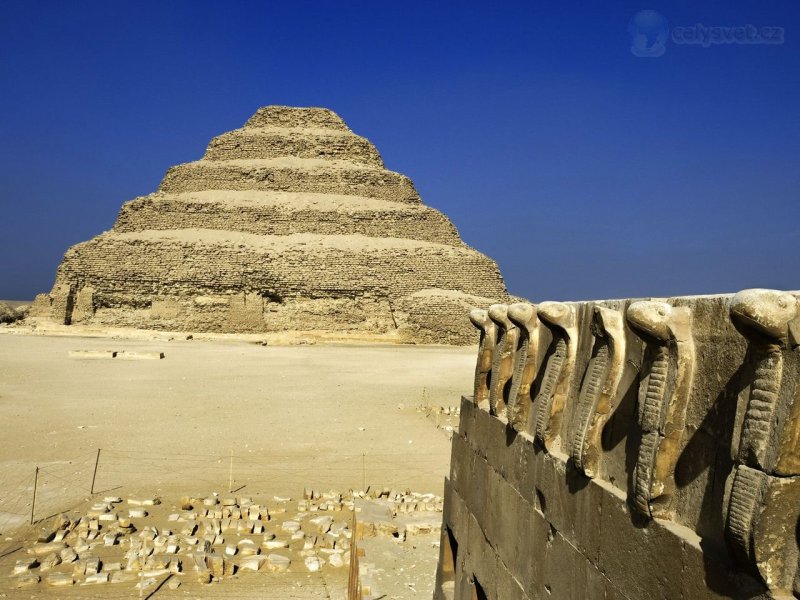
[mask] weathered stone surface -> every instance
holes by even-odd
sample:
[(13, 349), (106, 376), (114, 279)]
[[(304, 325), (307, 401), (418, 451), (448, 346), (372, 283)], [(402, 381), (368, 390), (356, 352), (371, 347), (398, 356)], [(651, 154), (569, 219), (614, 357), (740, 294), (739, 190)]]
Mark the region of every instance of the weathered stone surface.
[(289, 567), (291, 562), (289, 558), (285, 556), (276, 553), (272, 553), (267, 556), (267, 569), (271, 571), (279, 572), (286, 571)]
[[(509, 598), (719, 598), (780, 599), (800, 596), (800, 553), (797, 534), (800, 521), (800, 474), (796, 468), (800, 429), (800, 293), (748, 289), (735, 296), (681, 297), (657, 300), (621, 300), (579, 303), (539, 303), (538, 348), (547, 348), (533, 379), (530, 418), (504, 419), (467, 399), (462, 400), (460, 425), (452, 440), (451, 474), (447, 484), (436, 599)], [(573, 352), (572, 376), (563, 375), (570, 338)], [(518, 368), (529, 360), (518, 343), (514, 360)], [(532, 314), (517, 313), (512, 320), (522, 330)], [(491, 382), (498, 361), (479, 375)], [(562, 384), (559, 408), (553, 409), (558, 381)], [(543, 410), (548, 422), (537, 430)]]
[(592, 333), (595, 339), (592, 350), (592, 355), (587, 365), (577, 405), (570, 454), (574, 464), (590, 477), (594, 477), (598, 472), (602, 430), (619, 402), (619, 387), (625, 369), (626, 341), (623, 316), (620, 311), (598, 306), (594, 310), (594, 318), (592, 322)]
[(495, 325), (497, 333), (496, 342), (493, 350), (491, 371), (492, 375), (489, 393), (489, 408), (491, 413), (505, 418), (512, 378), (514, 370), (514, 358), (520, 329), (508, 318), (508, 305), (502, 304), (495, 304), (489, 307), (488, 315)]
[(31, 315), (63, 322), (147, 328), (230, 332), (307, 331), (367, 333), (404, 341), (468, 343), (472, 337), (464, 309), (509, 299), (495, 263), (464, 244), (446, 216), (422, 204), (410, 179), (385, 169), (375, 146), (353, 133), (332, 111), (271, 106), (259, 110), (243, 128), (213, 138), (202, 160), (170, 168), (156, 193), (125, 203), (112, 230), (70, 249), (59, 267), (51, 294), (37, 298)]
[(634, 476), (634, 506), (645, 516), (669, 517), (673, 509), (672, 498), (674, 491), (674, 470), (680, 452), (695, 365), (694, 344), (692, 334), (692, 311), (687, 307), (673, 307), (666, 302), (641, 301), (630, 305), (626, 314), (629, 324), (644, 337), (647, 344), (647, 373), (640, 386), (639, 405), (641, 440)]
[(488, 311), (481, 309), (473, 309), (470, 313), (470, 319), (473, 324), (480, 332), (480, 338), (478, 356), (475, 373), (473, 396), (475, 404), (488, 410), (489, 406), (490, 384), (489, 375), (492, 369), (492, 360), (497, 334), (497, 327), (488, 315)]
[(507, 315), (510, 320), (519, 330), (518, 344), (515, 352), (512, 384), (509, 393), (509, 403), (507, 407), (507, 418), (511, 426), (518, 432), (525, 431), (527, 426), (532, 400), (530, 394), (539, 364), (539, 324), (537, 311), (534, 305), (527, 303), (516, 303), (509, 306)]
[(561, 432), (562, 416), (567, 401), (574, 372), (578, 340), (578, 334), (575, 307), (568, 304), (557, 302), (543, 302), (538, 305), (538, 315), (542, 323), (552, 332), (552, 342), (546, 361), (546, 366), (539, 380), (538, 392), (535, 400), (536, 414), (534, 435), (536, 440), (548, 449), (558, 447), (561, 441)]

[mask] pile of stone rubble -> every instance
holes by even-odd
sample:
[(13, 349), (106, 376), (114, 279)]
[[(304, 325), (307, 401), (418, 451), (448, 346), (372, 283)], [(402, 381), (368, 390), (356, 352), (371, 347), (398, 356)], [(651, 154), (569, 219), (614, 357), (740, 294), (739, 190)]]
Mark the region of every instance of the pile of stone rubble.
[[(88, 509), (55, 517), (26, 548), (26, 557), (16, 562), (13, 571), (18, 587), (35, 586), (43, 582), (50, 586), (67, 586), (129, 583), (140, 589), (150, 588), (166, 579), (173, 590), (189, 579), (205, 584), (221, 581), (245, 572), (319, 571), (324, 568), (336, 569), (349, 565), (353, 515), (357, 503), (365, 499), (375, 499), (385, 504), (394, 515), (422, 512), (442, 512), (442, 498), (436, 495), (397, 491), (385, 488), (369, 492), (323, 493), (307, 488), (295, 506), (291, 498), (276, 496), (268, 503), (259, 504), (247, 497), (222, 497), (216, 493), (203, 497), (183, 497), (170, 508), (158, 498), (143, 499), (107, 497), (90, 505)], [(417, 532), (412, 526), (407, 533)]]

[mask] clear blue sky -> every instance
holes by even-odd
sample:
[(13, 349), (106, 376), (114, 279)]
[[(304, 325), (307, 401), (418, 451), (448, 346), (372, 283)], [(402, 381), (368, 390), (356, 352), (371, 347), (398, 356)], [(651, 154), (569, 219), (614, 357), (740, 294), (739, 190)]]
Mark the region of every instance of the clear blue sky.
[[(0, 15), (0, 299), (28, 299), (51, 286), (57, 264), (67, 247), (110, 228), (122, 202), (153, 191), (169, 165), (199, 159), (210, 137), (241, 125), (260, 105), (329, 106), (378, 146), (388, 167), (411, 176), (426, 203), (450, 215), (467, 242), (497, 260), (511, 291), (534, 300), (668, 295), (728, 292), (752, 286), (800, 289), (800, 2), (479, 2), (118, 2), (5, 0)], [(783, 27), (783, 44), (688, 45), (666, 40), (662, 57), (642, 58), (631, 53), (630, 21), (642, 9), (654, 9), (668, 21), (667, 32), (689, 25)]]

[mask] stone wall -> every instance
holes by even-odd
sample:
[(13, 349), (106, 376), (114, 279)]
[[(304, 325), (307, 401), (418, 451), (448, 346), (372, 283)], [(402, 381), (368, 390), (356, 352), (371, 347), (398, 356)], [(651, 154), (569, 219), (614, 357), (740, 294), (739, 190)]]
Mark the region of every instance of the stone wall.
[(453, 437), (451, 475), (446, 484), (444, 525), (436, 598), (511, 600), (515, 598), (800, 598), (798, 538), (800, 523), (800, 294), (748, 289), (734, 296), (690, 297), (655, 300), (497, 305), (470, 315), (481, 334), (473, 398), (463, 398), (459, 431)]

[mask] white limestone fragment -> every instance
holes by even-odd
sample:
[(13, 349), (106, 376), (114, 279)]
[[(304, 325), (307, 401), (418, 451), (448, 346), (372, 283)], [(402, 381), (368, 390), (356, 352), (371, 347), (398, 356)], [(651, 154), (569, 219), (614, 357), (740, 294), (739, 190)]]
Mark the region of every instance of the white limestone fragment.
[(92, 574), (86, 577), (84, 581), (85, 584), (100, 584), (107, 583), (109, 579), (109, 574), (104, 572), (105, 573), (98, 573)]
[(261, 556), (252, 555), (242, 557), (239, 561), (238, 566), (240, 570), (253, 571), (258, 571), (261, 567), (267, 560), (267, 557)]
[(61, 573), (52, 573), (45, 579), (46, 583), (50, 586), (57, 587), (70, 586), (74, 584), (74, 580), (72, 576), (67, 574)]
[(309, 556), (305, 558), (304, 563), (308, 571), (313, 572), (319, 571), (324, 563), (322, 559), (316, 556)]
[(136, 590), (144, 590), (156, 584), (156, 579), (151, 577), (146, 579), (142, 579), (134, 586)]
[(296, 521), (286, 521), (282, 523), (281, 527), (282, 531), (297, 532), (301, 529), (300, 523)]
[(40, 570), (44, 572), (49, 570), (57, 565), (61, 564), (62, 560), (59, 554), (53, 552), (46, 557), (41, 561)]
[(331, 567), (338, 568), (344, 566), (344, 561), (342, 557), (341, 553), (330, 554), (328, 561)]
[(238, 549), (240, 554), (244, 556), (253, 555), (258, 554), (260, 550), (256, 543), (249, 539), (241, 539), (237, 544)]
[(17, 575), (22, 574), (27, 572), (31, 569), (36, 567), (40, 563), (35, 559), (26, 559), (17, 561), (13, 569), (12, 575)]
[(319, 516), (319, 517), (310, 518), (309, 522), (314, 526), (314, 530), (318, 533), (324, 534), (330, 529), (333, 522), (333, 518), (329, 516)]
[(279, 572), (288, 570), (291, 562), (289, 558), (285, 556), (276, 553), (272, 553), (267, 556), (267, 567), (270, 571)]
[(40, 582), (40, 577), (31, 573), (27, 573), (20, 575), (17, 579), (16, 588), (22, 588), (34, 586)]

